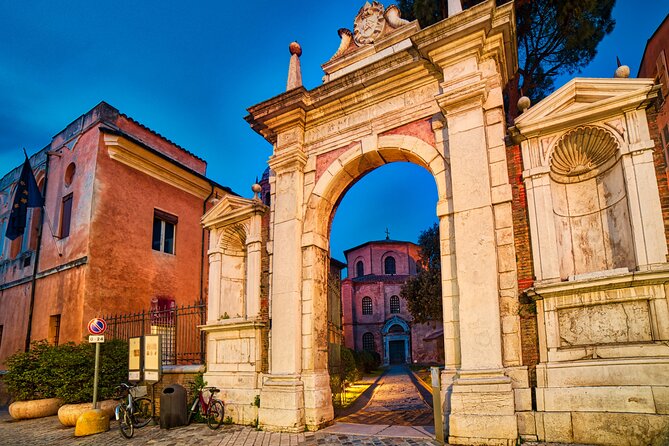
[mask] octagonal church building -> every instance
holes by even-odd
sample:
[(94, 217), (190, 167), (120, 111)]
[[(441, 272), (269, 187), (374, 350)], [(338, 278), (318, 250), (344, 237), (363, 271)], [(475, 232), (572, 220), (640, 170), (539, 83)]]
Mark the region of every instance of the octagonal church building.
[(342, 324), (345, 346), (351, 349), (378, 353), (383, 365), (416, 363), (425, 364), (440, 364), (443, 360), (443, 331), (441, 321), (433, 321), (422, 324), (414, 324), (406, 302), (400, 295), (401, 288), (409, 278), (416, 275), (419, 258), (419, 247), (412, 242), (387, 240), (370, 241), (345, 251), (348, 276), (341, 284), (342, 314)]

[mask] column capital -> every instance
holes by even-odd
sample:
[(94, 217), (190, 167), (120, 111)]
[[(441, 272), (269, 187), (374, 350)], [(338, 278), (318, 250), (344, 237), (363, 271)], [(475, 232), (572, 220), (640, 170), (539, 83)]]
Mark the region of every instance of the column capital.
[(308, 158), (306, 154), (300, 149), (294, 149), (289, 151), (273, 155), (269, 161), (269, 166), (277, 175), (284, 172), (288, 172), (297, 170), (302, 171), (307, 162)]
[(451, 82), (449, 86), (443, 85), (444, 92), (436, 97), (437, 102), (444, 115), (448, 118), (451, 115), (468, 112), (474, 109), (482, 109), (487, 97), (486, 83), (485, 79), (481, 79), (480, 73), (475, 73), (466, 79), (462, 79), (457, 82)]

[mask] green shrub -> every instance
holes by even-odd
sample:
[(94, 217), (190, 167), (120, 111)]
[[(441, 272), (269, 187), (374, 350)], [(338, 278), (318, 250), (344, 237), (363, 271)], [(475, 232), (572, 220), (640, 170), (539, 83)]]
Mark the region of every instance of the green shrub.
[(355, 354), (356, 364), (359, 370), (364, 373), (369, 373), (377, 369), (380, 365), (380, 356), (377, 352), (362, 351), (356, 351)]
[[(83, 343), (78, 345), (71, 343), (56, 346), (50, 345), (45, 341), (32, 343), (30, 352), (18, 352), (7, 359), (8, 372), (5, 378), (8, 390), (15, 399), (20, 401), (56, 397), (63, 399), (65, 403), (92, 402), (94, 375), (94, 354), (95, 348), (93, 344)], [(127, 380), (128, 360), (128, 345), (126, 341), (112, 340), (101, 345), (98, 395), (100, 400), (115, 396), (115, 390), (119, 383)]]
[(360, 379), (361, 375), (359, 368), (357, 366), (354, 351), (348, 348), (342, 346), (341, 351), (341, 376), (342, 380), (347, 382), (352, 383)]

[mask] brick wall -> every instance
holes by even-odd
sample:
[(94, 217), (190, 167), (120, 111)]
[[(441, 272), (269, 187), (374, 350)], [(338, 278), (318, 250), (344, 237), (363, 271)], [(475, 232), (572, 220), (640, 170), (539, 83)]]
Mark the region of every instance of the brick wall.
[(160, 399), (163, 389), (168, 386), (174, 384), (178, 384), (184, 387), (187, 392), (187, 399), (186, 404), (190, 404), (194, 400), (194, 395), (191, 395), (189, 391), (190, 384), (195, 378), (200, 371), (204, 372), (205, 366), (188, 366), (186, 367), (178, 367), (173, 370), (169, 369), (164, 369), (161, 381), (147, 388), (148, 397), (152, 397), (155, 407), (155, 415), (159, 417), (160, 411)]
[(536, 385), (535, 365), (539, 362), (539, 354), (537, 329), (536, 306), (533, 302), (525, 297), (523, 292), (533, 285), (534, 278), (528, 217), (526, 192), (522, 177), (522, 157), (520, 145), (511, 145), (506, 147), (508, 172), (513, 196), (512, 207), (517, 269), (517, 275), (520, 305), (519, 316), (520, 314), (522, 359), (522, 364), (529, 367), (530, 381), (531, 385)]
[(667, 164), (662, 145), (662, 140), (657, 120), (659, 113), (659, 103), (651, 105), (647, 110), (647, 113), (650, 135), (655, 143), (653, 156), (662, 212), (665, 231), (665, 237), (669, 246), (669, 187), (667, 177)]

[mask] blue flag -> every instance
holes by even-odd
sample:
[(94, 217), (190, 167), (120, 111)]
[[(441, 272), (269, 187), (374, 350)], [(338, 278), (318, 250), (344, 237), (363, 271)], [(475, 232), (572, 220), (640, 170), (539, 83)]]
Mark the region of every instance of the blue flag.
[(16, 189), (6, 232), (6, 237), (13, 240), (24, 234), (26, 223), (28, 207), (42, 207), (44, 202), (31, 167), (28, 158), (26, 157)]

